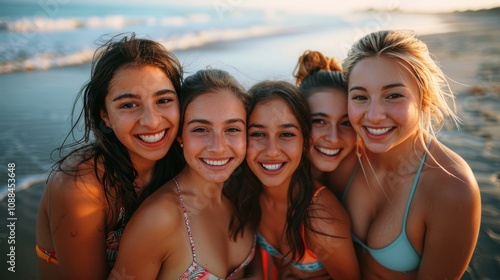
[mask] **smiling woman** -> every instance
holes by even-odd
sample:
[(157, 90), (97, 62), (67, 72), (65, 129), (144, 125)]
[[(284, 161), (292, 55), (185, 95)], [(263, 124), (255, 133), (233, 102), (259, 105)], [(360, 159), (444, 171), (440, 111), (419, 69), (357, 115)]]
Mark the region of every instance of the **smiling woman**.
[(83, 121), (85, 125), (84, 137), (59, 149), (79, 146), (57, 162), (48, 180), (39, 208), (36, 229), (36, 251), (39, 257), (40, 275), (42, 279), (69, 279), (77, 276), (86, 279), (106, 279), (115, 260), (122, 232), (129, 219), (142, 200), (178, 172), (181, 160), (171, 148), (177, 135), (179, 124), (179, 107), (178, 96), (183, 69), (176, 58), (159, 44), (150, 40), (136, 38), (133, 36), (107, 42), (99, 49), (93, 67), (90, 81), (83, 87), (79, 96), (84, 100), (83, 108), (73, 128)]
[(289, 277), (295, 279), (359, 279), (359, 270), (350, 233), (350, 221), (346, 212), (330, 190), (313, 180), (307, 155), (310, 147), (311, 131), (311, 117), (307, 102), (296, 86), (284, 81), (266, 81), (255, 84), (249, 91), (252, 100), (248, 120), (248, 142), (246, 162), (242, 172), (229, 183), (226, 191), (235, 203), (236, 207), (233, 231), (235, 237), (246, 225), (256, 229), (264, 266), (265, 279), (283, 279)]
[(358, 135), (359, 168), (354, 169), (351, 183), (344, 192), (344, 202), (353, 222), (353, 238), (358, 245), (358, 254), (363, 278), (404, 279), (461, 279), (473, 254), (479, 231), (481, 208), (478, 184), (468, 164), (457, 154), (441, 143), (435, 135), (446, 119), (456, 120), (456, 115), (447, 101), (453, 102), (454, 95), (442, 86), (447, 84), (444, 75), (429, 54), (427, 46), (410, 32), (396, 30), (375, 32), (367, 35), (354, 44), (343, 65), (348, 84), (348, 112), (351, 123)]
[[(105, 109), (100, 114), (106, 126), (112, 129), (119, 141), (128, 147), (131, 160), (138, 163), (143, 159), (155, 161), (161, 159), (168, 151), (171, 146), (164, 143), (172, 143), (176, 135), (176, 130), (171, 130), (179, 121), (179, 105), (175, 89), (170, 80), (159, 67), (151, 66), (145, 66), (140, 68), (125, 68), (114, 75), (113, 82), (105, 99)], [(136, 163), (136, 169), (142, 169)]]
[(199, 71), (186, 79), (183, 85), (183, 95), (181, 99), (181, 130), (177, 139), (181, 144), (187, 165), (174, 179), (168, 182), (143, 203), (131, 220), (124, 233), (117, 261), (110, 279), (122, 279), (121, 273), (126, 271), (127, 275), (140, 275), (140, 279), (242, 279), (261, 279), (258, 267), (258, 259), (252, 263), (255, 253), (256, 241), (254, 232), (247, 227), (242, 230), (241, 235), (231, 238), (229, 232), (234, 205), (222, 192), (224, 183), (243, 161), (246, 153), (246, 114), (248, 98), (241, 85), (227, 72), (215, 69)]

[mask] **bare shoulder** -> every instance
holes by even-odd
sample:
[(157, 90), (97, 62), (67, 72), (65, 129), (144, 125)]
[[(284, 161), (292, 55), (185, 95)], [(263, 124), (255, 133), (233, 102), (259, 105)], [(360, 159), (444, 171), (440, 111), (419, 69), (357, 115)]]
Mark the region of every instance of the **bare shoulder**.
[(169, 181), (148, 197), (140, 206), (133, 215), (129, 223), (131, 228), (135, 224), (140, 225), (139, 228), (147, 227), (153, 229), (158, 229), (164, 233), (167, 231), (171, 231), (178, 227), (183, 221), (182, 209), (180, 203), (179, 198), (173, 187), (173, 182)]
[(309, 215), (311, 217), (311, 225), (315, 228), (320, 229), (320, 231), (328, 235), (339, 236), (346, 236), (350, 235), (350, 219), (348, 213), (338, 199), (331, 190), (327, 188), (323, 188), (317, 193), (309, 207)]
[[(481, 202), (478, 184), (470, 167), (459, 155), (437, 141), (433, 142), (430, 152), (440, 166), (433, 161), (431, 156), (427, 157), (426, 164), (420, 176), (420, 180), (415, 198), (419, 203), (413, 203), (417, 208), (422, 215), (412, 215), (422, 218), (422, 230), (410, 231), (409, 238), (415, 240), (420, 240), (422, 248), (422, 258), (418, 273), (420, 275), (425, 275), (433, 279), (458, 279), (466, 269), (473, 252), (479, 232), (481, 216)], [(421, 237), (414, 237), (419, 233)]]
[(75, 164), (70, 167), (66, 164), (65, 168), (70, 168), (71, 168), (71, 172), (57, 170), (51, 173), (50, 177), (48, 179), (42, 200), (42, 202), (50, 212), (51, 208), (74, 208), (79, 206), (92, 207), (106, 207), (107, 203), (103, 186), (96, 176), (93, 165), (89, 162), (83, 162), (85, 163)]
[(170, 182), (168, 182), (148, 197), (135, 212), (127, 224), (120, 242), (120, 252), (116, 265), (121, 266), (127, 266), (132, 262), (139, 263), (130, 256), (142, 256), (141, 261), (149, 264), (158, 262), (161, 263), (174, 253), (185, 230), (181, 208), (178, 201), (178, 197), (171, 189)]
[(430, 156), (427, 160), (428, 167), (424, 169), (420, 177), (421, 183), (419, 187), (424, 189), (430, 202), (446, 207), (451, 207), (460, 205), (465, 206), (467, 205), (474, 208), (480, 207), (480, 195), (478, 183), (468, 163), (459, 155), (444, 145), (436, 141), (436, 145), (431, 148), (431, 154), (438, 162), (440, 166), (435, 163)]
[(321, 257), (321, 261), (330, 275), (336, 275), (341, 279), (359, 279), (359, 269), (351, 235), (351, 223), (347, 212), (331, 190), (325, 188), (318, 193), (309, 208), (310, 229), (306, 229), (306, 239), (307, 247)]

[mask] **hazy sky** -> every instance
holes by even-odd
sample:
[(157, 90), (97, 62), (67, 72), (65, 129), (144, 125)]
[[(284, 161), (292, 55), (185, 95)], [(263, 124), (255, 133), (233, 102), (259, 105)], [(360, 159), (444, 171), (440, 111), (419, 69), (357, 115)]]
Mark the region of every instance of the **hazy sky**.
[(199, 0), (188, 0), (187, 2), (205, 3), (210, 2), (214, 4), (222, 5), (226, 4), (234, 6), (254, 7), (265, 8), (276, 8), (288, 10), (305, 10), (331, 12), (339, 11), (344, 12), (355, 10), (370, 8), (387, 9), (399, 8), (405, 10), (434, 11), (448, 11), (474, 9), (491, 8), (491, 7), (500, 6), (500, 0), (346, 0), (342, 1), (324, 0), (294, 0), (292, 1), (286, 0)]
[(398, 8), (404, 10), (431, 11), (449, 11), (473, 9), (473, 10), (500, 6), (500, 0), (346, 0), (342, 1), (324, 0), (184, 0), (180, 1), (166, 0), (110, 0), (106, 1), (98, 0), (0, 0), (0, 4), (8, 2), (55, 3), (63, 4), (72, 3), (100, 3), (122, 5), (132, 4), (139, 5), (146, 5), (150, 4), (163, 6), (170, 5), (188, 4), (197, 6), (216, 7), (222, 9), (236, 9), (249, 7), (270, 10), (305, 11), (314, 12), (343, 13), (355, 10), (371, 8), (384, 9), (389, 9)]

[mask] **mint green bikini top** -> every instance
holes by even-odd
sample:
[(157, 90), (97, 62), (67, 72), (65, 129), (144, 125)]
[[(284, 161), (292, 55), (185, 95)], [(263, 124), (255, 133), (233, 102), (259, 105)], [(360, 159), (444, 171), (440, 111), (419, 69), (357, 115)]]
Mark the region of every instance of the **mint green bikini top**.
[[(367, 250), (376, 261), (383, 266), (391, 270), (401, 272), (407, 272), (415, 270), (419, 267), (421, 258), (411, 244), (407, 237), (406, 230), (407, 219), (410, 207), (419, 179), (426, 157), (427, 153), (425, 153), (422, 159), (415, 177), (408, 200), (404, 216), (401, 233), (399, 235), (395, 240), (385, 247), (376, 249), (369, 247), (356, 236), (352, 233), (353, 240), (361, 245), (366, 250)], [(345, 199), (346, 201), (347, 192), (350, 186), (355, 173), (357, 172), (358, 166), (357, 166), (354, 171), (343, 194), (342, 201), (345, 206)], [(428, 145), (430, 147), (430, 141)]]

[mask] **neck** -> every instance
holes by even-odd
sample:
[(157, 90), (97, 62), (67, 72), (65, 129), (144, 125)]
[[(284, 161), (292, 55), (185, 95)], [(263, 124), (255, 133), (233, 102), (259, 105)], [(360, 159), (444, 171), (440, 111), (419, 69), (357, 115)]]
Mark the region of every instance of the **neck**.
[[(425, 151), (425, 145), (415, 136), (409, 138), (395, 147), (392, 147), (389, 151), (382, 153), (373, 153), (366, 149), (362, 153), (362, 158), (365, 163), (368, 159), (374, 168), (374, 169), (378, 169), (377, 167), (385, 169), (386, 171), (402, 173), (411, 173), (420, 164), (420, 160)], [(429, 137), (424, 135), (424, 141), (428, 141)]]
[(149, 164), (138, 164), (134, 161), (134, 167), (136, 170), (138, 175), (134, 182), (134, 183), (136, 187), (136, 193), (140, 194), (145, 187), (150, 183), (153, 175), (153, 172), (154, 166), (156, 162), (153, 162)]
[(286, 182), (286, 184), (282, 184), (281, 186), (275, 186), (271, 187), (263, 186), (263, 191), (260, 198), (267, 202), (266, 203), (279, 205), (277, 204), (283, 204), (287, 205), (288, 203), (288, 194), (289, 186), (290, 182)]
[(311, 174), (314, 180), (318, 181), (325, 185), (326, 184), (325, 179), (325, 172), (320, 171), (320, 170), (313, 165), (311, 163)]
[(224, 196), (222, 192), (224, 182), (212, 182), (207, 180), (194, 171), (187, 165), (176, 177), (184, 197), (185, 196), (194, 196), (199, 204), (208, 205), (218, 205), (223, 202)]

